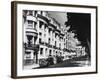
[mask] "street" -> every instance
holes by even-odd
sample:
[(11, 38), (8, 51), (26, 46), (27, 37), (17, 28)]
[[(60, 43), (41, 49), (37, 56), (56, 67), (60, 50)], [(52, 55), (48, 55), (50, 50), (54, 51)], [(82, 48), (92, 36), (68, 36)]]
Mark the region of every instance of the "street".
[[(80, 58), (75, 58), (67, 60), (64, 61), (53, 65), (51, 65), (44, 67), (37, 67), (40, 68), (52, 68), (65, 67), (76, 67), (89, 66), (90, 64), (90, 60), (89, 62), (88, 58), (84, 57), (78, 57)], [(36, 69), (37, 69), (37, 68), (36, 67)]]

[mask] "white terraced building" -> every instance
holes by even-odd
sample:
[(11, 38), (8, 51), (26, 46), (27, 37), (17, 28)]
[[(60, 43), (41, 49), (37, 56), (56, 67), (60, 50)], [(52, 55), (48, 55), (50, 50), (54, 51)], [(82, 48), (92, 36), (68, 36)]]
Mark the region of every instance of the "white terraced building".
[[(51, 16), (49, 16), (49, 12), (45, 11), (41, 11), (27, 10), (23, 10), (23, 34), (24, 38), (23, 36), (24, 52), (24, 64), (36, 64), (34, 63), (38, 64), (40, 59), (44, 59), (48, 58), (49, 55), (53, 55), (51, 56), (54, 57), (58, 55), (59, 56), (63, 56), (63, 60), (65, 60), (69, 58), (69, 56), (76, 56), (80, 54), (81, 55), (80, 51), (81, 53), (82, 49), (84, 54), (85, 53), (85, 49), (84, 47), (84, 51), (82, 46), (79, 47), (79, 45), (77, 48), (77, 44), (81, 44), (80, 43), (77, 38), (74, 38), (75, 34), (72, 32), (67, 32), (67, 27), (61, 26), (59, 22), (58, 24), (58, 21)], [(56, 61), (53, 62), (56, 63)]]

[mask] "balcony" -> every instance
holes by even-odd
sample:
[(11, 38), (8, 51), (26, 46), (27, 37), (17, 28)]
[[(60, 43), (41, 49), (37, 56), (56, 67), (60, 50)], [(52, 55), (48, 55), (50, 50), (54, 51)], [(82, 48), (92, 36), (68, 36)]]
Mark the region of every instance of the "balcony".
[(70, 53), (71, 52), (75, 52), (75, 50), (72, 50), (70, 49), (65, 48), (62, 50)]
[(60, 34), (60, 30), (56, 29), (54, 29), (54, 30), (56, 34)]
[(27, 28), (26, 30), (26, 34), (27, 36), (30, 35), (34, 37), (37, 37), (38, 34), (36, 29), (34, 28)]
[(36, 17), (29, 15), (27, 15), (26, 20), (31, 20), (29, 21), (37, 22), (37, 21)]
[(45, 46), (48, 46), (48, 43), (45, 43)]
[(60, 35), (62, 36), (66, 35), (62, 32), (60, 32)]
[(43, 16), (39, 14), (37, 16), (39, 20), (47, 24), (49, 23), (49, 19), (45, 16)]
[(55, 29), (57, 28), (54, 24), (50, 23), (49, 22), (49, 27), (51, 27)]
[(30, 44), (24, 43), (24, 46), (25, 50), (31, 50), (38, 51), (39, 49), (39, 45), (37, 44)]
[(66, 51), (66, 48), (63, 48), (63, 51)]
[(51, 48), (52, 48), (52, 45), (48, 44), (48, 47)]
[(60, 46), (59, 49), (60, 50), (61, 50)]
[(52, 45), (48, 43), (45, 43), (45, 46), (52, 48)]
[(42, 45), (44, 45), (44, 42), (38, 42)]
[(54, 50), (56, 46), (53, 46)]
[(58, 47), (54, 46), (52, 47), (55, 49), (60, 49)]
[(61, 32), (60, 29), (56, 29), (56, 31), (60, 33)]

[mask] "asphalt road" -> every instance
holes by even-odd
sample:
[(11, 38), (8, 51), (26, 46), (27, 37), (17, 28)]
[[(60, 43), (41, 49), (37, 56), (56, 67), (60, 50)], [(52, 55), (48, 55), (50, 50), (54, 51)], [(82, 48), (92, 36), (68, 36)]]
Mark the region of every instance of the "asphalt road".
[[(87, 59), (89, 58), (83, 57), (79, 58), (76, 58), (68, 60), (66, 60), (62, 62), (52, 65), (51, 65), (44, 67), (41, 68), (52, 68), (65, 67), (76, 67), (89, 66), (90, 65), (90, 61)], [(40, 68), (42, 67), (37, 67)]]

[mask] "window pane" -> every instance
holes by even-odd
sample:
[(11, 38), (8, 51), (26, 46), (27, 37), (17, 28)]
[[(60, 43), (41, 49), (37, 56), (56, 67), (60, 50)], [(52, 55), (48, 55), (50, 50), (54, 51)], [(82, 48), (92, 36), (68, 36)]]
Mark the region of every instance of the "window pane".
[(28, 21), (28, 26), (31, 27), (33, 26), (33, 21), (29, 20)]
[(43, 52), (43, 48), (40, 48), (40, 53), (42, 56)]
[(33, 16), (31, 15), (33, 15), (33, 11), (29, 11), (29, 15)]

